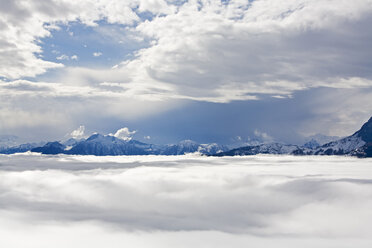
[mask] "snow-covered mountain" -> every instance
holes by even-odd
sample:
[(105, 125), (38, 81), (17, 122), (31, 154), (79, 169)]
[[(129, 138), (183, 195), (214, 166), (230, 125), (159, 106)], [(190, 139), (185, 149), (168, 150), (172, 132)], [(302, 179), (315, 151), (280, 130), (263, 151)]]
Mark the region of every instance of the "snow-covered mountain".
[(230, 156), (241, 155), (239, 156), (246, 155), (267, 154), (296, 154), (300, 153), (297, 151), (303, 151), (304, 149), (296, 145), (289, 145), (278, 143), (267, 143), (269, 144), (264, 144), (252, 146), (247, 146), (233, 149), (229, 151), (225, 152), (217, 153), (216, 156)]
[(166, 145), (158, 148), (158, 154), (165, 155), (181, 155), (189, 153), (193, 153), (197, 152), (202, 154), (211, 155), (216, 153), (219, 152), (227, 151), (228, 149), (226, 146), (220, 145), (216, 143), (208, 144), (200, 144), (194, 141), (190, 140), (185, 140), (178, 143), (179, 144)]
[(161, 147), (159, 151), (161, 155), (178, 155), (190, 153), (194, 153), (194, 152), (198, 151), (199, 145), (199, 144), (191, 140), (186, 140), (182, 141), (177, 144), (166, 145), (162, 147)]
[(323, 145), (315, 149), (314, 148), (313, 154), (316, 155), (343, 155), (348, 154), (353, 151), (361, 147), (367, 143), (361, 139), (362, 138), (355, 134), (354, 135), (346, 137), (337, 141), (334, 141)]
[(7, 147), (0, 148), (0, 154), (8, 154), (21, 153), (29, 151), (34, 148), (42, 146), (46, 143), (44, 142), (40, 142), (38, 143), (28, 143), (15, 146)]
[(216, 144), (218, 143), (212, 143), (210, 144), (200, 144), (198, 148), (198, 152), (202, 154), (210, 155), (215, 154), (221, 152), (227, 151), (229, 150), (227, 146)]
[(211, 155), (218, 152), (227, 151), (227, 147), (219, 145), (215, 143), (209, 144), (199, 144), (190, 140), (186, 140), (182, 141), (177, 144), (165, 145), (160, 145), (148, 144), (135, 140), (125, 140), (109, 135), (94, 134), (87, 139), (78, 141), (70, 139), (62, 143), (58, 142), (49, 142), (43, 146), (39, 147), (30, 147), (31, 152), (39, 152), (45, 154), (58, 154), (91, 155), (103, 156), (108, 155), (180, 155), (197, 152), (202, 154)]
[(87, 139), (77, 143), (70, 149), (63, 152), (67, 154), (92, 155), (102, 156), (107, 155), (143, 155), (150, 154), (146, 150), (147, 146), (142, 146), (142, 142), (139, 147), (137, 144), (130, 141), (129, 142), (115, 137), (110, 135), (94, 134)]
[(267, 154), (317, 155), (346, 155), (362, 157), (372, 157), (372, 116), (368, 122), (363, 125), (361, 129), (350, 136), (321, 145), (317, 140), (313, 139), (302, 146), (277, 143), (269, 143), (245, 146), (230, 150), (226, 147), (215, 143), (209, 144), (202, 144), (189, 140), (182, 141), (177, 144), (165, 145), (159, 145), (149, 144), (134, 140), (124, 140), (111, 135), (94, 134), (86, 139), (79, 140), (71, 139), (64, 142), (49, 142), (43, 145), (32, 143), (12, 147), (0, 148), (0, 153), (7, 154), (31, 151), (46, 154), (58, 154), (95, 155), (99, 156), (110, 155), (181, 155), (189, 153), (198, 153), (207, 155), (224, 156), (244, 155)]
[(281, 144), (277, 143), (264, 144), (253, 146), (246, 146), (215, 154), (217, 156), (251, 155), (260, 154), (281, 154), (304, 155), (346, 155), (362, 157), (372, 157), (372, 116), (368, 122), (363, 125), (361, 129), (350, 136), (321, 145), (314, 139), (302, 146)]
[(315, 139), (311, 139), (311, 140), (307, 142), (302, 146), (309, 149), (313, 149), (317, 148), (321, 146)]
[(59, 142), (67, 147), (71, 147), (82, 141), (86, 140), (84, 139), (78, 139), (74, 138), (70, 138), (68, 139), (61, 142)]
[(30, 150), (33, 152), (39, 152), (45, 154), (55, 154), (64, 153), (66, 146), (62, 144), (57, 141), (53, 142), (49, 142), (44, 145), (45, 146), (39, 147), (37, 147)]
[(328, 143), (320, 147), (314, 151), (314, 155), (352, 155), (362, 157), (368, 157), (372, 156), (370, 152), (372, 145), (372, 116), (361, 128), (361, 129), (356, 132), (352, 135), (339, 140)]

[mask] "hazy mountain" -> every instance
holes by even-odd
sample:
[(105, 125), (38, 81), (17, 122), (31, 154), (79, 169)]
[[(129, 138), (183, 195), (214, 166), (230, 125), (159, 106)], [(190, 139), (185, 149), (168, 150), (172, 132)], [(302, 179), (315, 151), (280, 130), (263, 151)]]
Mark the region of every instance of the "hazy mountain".
[(0, 148), (0, 154), (6, 154), (23, 153), (29, 151), (34, 148), (39, 147), (45, 144), (45, 142), (40, 142), (38, 143), (28, 143), (15, 146), (9, 147)]
[(0, 148), (6, 148), (15, 146), (19, 143), (17, 143), (19, 139), (17, 136), (11, 135), (0, 135)]

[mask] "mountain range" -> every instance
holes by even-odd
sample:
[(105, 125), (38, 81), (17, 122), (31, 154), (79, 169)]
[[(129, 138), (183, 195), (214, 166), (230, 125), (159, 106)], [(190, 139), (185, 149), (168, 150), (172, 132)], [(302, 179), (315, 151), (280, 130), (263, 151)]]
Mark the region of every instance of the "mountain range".
[(372, 116), (360, 129), (352, 135), (344, 138), (321, 145), (319, 145), (314, 139), (301, 146), (276, 143), (262, 144), (258, 145), (241, 147), (227, 151), (214, 154), (214, 156), (227, 156), (265, 154), (280, 154), (303, 155), (345, 155), (361, 157), (372, 157)]
[(118, 155), (180, 155), (197, 152), (206, 155), (212, 155), (229, 149), (225, 146), (216, 144), (217, 143), (207, 144), (200, 144), (190, 140), (186, 140), (182, 141), (177, 144), (163, 145), (157, 145), (144, 143), (136, 140), (124, 140), (110, 135), (94, 134), (89, 137), (90, 138), (78, 140), (72, 138), (64, 142), (53, 141), (55, 142), (49, 142), (42, 146), (38, 146), (37, 144), (24, 144), (19, 146), (2, 149), (0, 149), (0, 153), (7, 154), (30, 151), (45, 154), (60, 154), (83, 155), (91, 155), (102, 156), (109, 155), (113, 156)]
[(197, 152), (204, 155), (215, 156), (236, 156), (262, 154), (280, 154), (303, 155), (342, 155), (362, 157), (372, 157), (372, 117), (356, 132), (350, 136), (326, 143), (321, 145), (314, 137), (302, 146), (278, 143), (273, 142), (269, 143), (249, 145), (231, 149), (226, 146), (214, 143), (210, 144), (202, 144), (189, 140), (182, 141), (177, 144), (163, 145), (148, 144), (135, 140), (124, 140), (111, 135), (93, 134), (89, 138), (77, 140), (72, 138), (62, 142), (57, 141), (45, 143), (30, 143), (9, 147), (0, 147), (0, 153), (5, 154), (19, 153), (28, 151), (46, 154), (94, 155), (98, 156), (113, 155), (180, 155)]

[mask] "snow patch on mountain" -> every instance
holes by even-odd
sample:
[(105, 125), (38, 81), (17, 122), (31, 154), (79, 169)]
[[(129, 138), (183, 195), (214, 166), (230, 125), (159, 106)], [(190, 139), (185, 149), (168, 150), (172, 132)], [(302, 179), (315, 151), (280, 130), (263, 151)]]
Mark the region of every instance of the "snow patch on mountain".
[(318, 155), (321, 154), (326, 154), (330, 155), (335, 154), (346, 154), (351, 152), (361, 147), (367, 143), (362, 140), (362, 138), (356, 135), (354, 135), (342, 139), (340, 140), (328, 143), (319, 148), (314, 151), (314, 154)]

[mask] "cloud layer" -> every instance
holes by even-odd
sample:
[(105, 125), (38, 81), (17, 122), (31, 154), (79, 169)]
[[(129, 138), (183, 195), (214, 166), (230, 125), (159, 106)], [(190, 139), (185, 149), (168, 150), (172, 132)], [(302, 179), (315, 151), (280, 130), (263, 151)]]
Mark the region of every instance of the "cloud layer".
[[(81, 232), (83, 227), (93, 231), (99, 227), (101, 234), (118, 233), (130, 236), (132, 232), (152, 233), (177, 235), (173, 232), (181, 232), (182, 240), (199, 232), (203, 235), (211, 235), (218, 239), (225, 235), (259, 240), (263, 235), (268, 242), (280, 237), (284, 248), (289, 246), (284, 240), (308, 239), (314, 242), (324, 239), (320, 246), (338, 244), (341, 239), (354, 239), (360, 243), (366, 242), (370, 244), (372, 215), (370, 214), (372, 190), (372, 177), (369, 172), (370, 160), (359, 160), (354, 158), (267, 156), (262, 156), (227, 158), (203, 158), (195, 156), (167, 157), (118, 157), (68, 156), (50, 157), (49, 156), (25, 155), (1, 156), (0, 191), (0, 215), (2, 219), (21, 226), (21, 230), (27, 229), (28, 222), (37, 228), (49, 226), (68, 232), (69, 225)], [(240, 238), (239, 247), (245, 244), (244, 238)], [(0, 230), (6, 230), (6, 222), (2, 224)], [(12, 246), (12, 240), (7, 245)], [(17, 237), (16, 231), (12, 236)]]
[[(123, 62), (113, 71), (104, 70), (100, 72), (111, 78), (111, 73), (123, 79), (113, 83), (127, 91), (134, 91), (135, 95), (141, 95), (147, 92), (165, 97), (221, 102), (256, 99), (262, 94), (267, 94), (277, 97), (289, 97), (294, 91), (323, 86), (339, 88), (371, 87), (370, 60), (370, 24), (372, 9), (372, 2), (367, 0), (349, 1), (289, 1), (279, 4), (271, 0), (265, 0), (249, 2), (231, 1), (224, 3), (216, 1), (190, 1), (176, 5), (162, 1), (142, 1), (136, 0), (123, 2), (106, 0), (94, 1), (85, 0), (77, 3), (69, 1), (48, 1), (42, 5), (35, 1), (12, 1), (8, 9), (1, 8), (8, 13), (2, 17), (5, 29), (2, 41), (5, 45), (2, 60), (8, 61), (0, 75), (7, 78), (16, 78), (36, 75), (44, 72), (49, 68), (63, 65), (45, 61), (35, 55), (41, 48), (36, 41), (41, 38), (48, 36), (53, 28), (58, 28), (58, 24), (79, 20), (86, 25), (97, 25), (98, 21), (105, 20), (109, 23), (126, 25), (137, 35), (150, 40), (149, 47), (137, 51), (135, 58)], [(147, 10), (155, 17), (146, 22), (138, 16)], [(7, 55), (6, 47), (14, 47), (12, 56)], [(15, 18), (22, 12), (22, 18)]]

